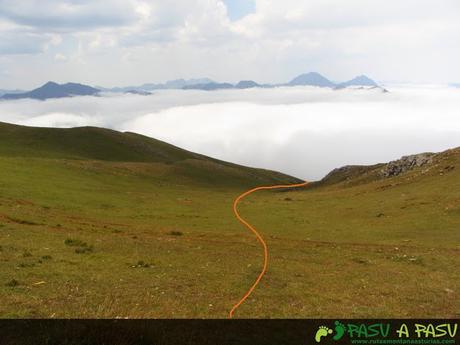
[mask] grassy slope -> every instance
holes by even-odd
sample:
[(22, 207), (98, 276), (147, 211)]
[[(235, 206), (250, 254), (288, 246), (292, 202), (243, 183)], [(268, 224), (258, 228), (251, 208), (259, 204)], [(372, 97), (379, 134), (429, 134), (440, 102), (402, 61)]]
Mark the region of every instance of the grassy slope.
[(183, 177), (189, 177), (195, 181), (212, 185), (252, 185), (260, 183), (287, 182), (298, 182), (299, 180), (286, 175), (271, 171), (244, 167), (215, 159), (187, 151), (161, 141), (130, 132), (123, 133), (107, 129), (91, 127), (84, 127), (67, 129), (47, 128), (38, 128), (12, 125), (0, 122), (0, 157), (22, 157), (75, 160), (100, 160), (108, 162), (141, 163), (152, 163), (157, 167), (161, 167), (169, 174), (177, 174), (176, 178), (171, 180), (177, 181)]
[[(260, 251), (253, 237), (234, 220), (231, 210), (232, 199), (248, 186), (293, 179), (270, 172), (245, 168), (208, 159), (141, 136), (89, 128), (69, 130), (38, 129), (0, 125), (0, 315), (6, 317), (224, 317), (257, 275), (261, 262)], [(384, 180), (364, 178), (365, 182), (359, 183), (359, 175), (348, 181), (295, 192), (263, 192), (251, 197), (241, 205), (241, 213), (260, 229), (267, 239), (271, 260), (268, 274), (254, 295), (238, 312), (239, 317), (334, 317), (459, 316), (460, 266), (459, 252), (460, 202), (460, 150), (453, 150), (439, 156), (430, 170), (418, 169), (398, 177)], [(86, 247), (68, 246), (65, 239), (77, 239), (87, 243)], [(137, 267), (140, 260), (151, 267)], [(86, 254), (75, 252), (92, 247)], [(18, 286), (7, 286), (15, 278)]]

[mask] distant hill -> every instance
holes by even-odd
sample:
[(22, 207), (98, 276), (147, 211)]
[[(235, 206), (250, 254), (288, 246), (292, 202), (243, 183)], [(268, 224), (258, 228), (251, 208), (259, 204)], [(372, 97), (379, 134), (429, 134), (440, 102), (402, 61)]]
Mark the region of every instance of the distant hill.
[(78, 96), (97, 95), (100, 91), (100, 90), (86, 85), (75, 83), (58, 84), (51, 81), (38, 88), (31, 91), (20, 93), (11, 93), (3, 95), (0, 99), (21, 99), (28, 98), (40, 100), (44, 100), (54, 98), (62, 98), (67, 97)]
[(194, 89), (195, 90), (202, 90), (209, 91), (227, 89), (238, 89), (261, 88), (265, 88), (274, 87), (273, 85), (265, 84), (263, 85), (251, 80), (243, 80), (234, 85), (230, 83), (216, 83), (216, 82), (201, 84), (193, 85), (189, 85), (182, 88), (188, 90)]
[(309, 72), (311, 73), (303, 74), (295, 78), (285, 85), (290, 86), (308, 86), (327, 87), (331, 87), (329, 88), (335, 87), (335, 84), (320, 74), (316, 72)]
[(244, 89), (251, 88), (259, 87), (263, 86), (259, 84), (254, 81), (250, 80), (239, 81), (235, 86), (235, 88), (240, 89)]
[(0, 89), (0, 96), (2, 96), (6, 94), (14, 94), (23, 93), (26, 91), (22, 90), (8, 90)]
[(185, 86), (181, 89), (186, 90), (200, 90), (209, 91), (225, 89), (231, 89), (235, 87), (232, 84), (228, 83), (217, 83), (214, 82), (210, 83), (203, 84), (189, 85)]
[(163, 84), (158, 84), (160, 85), (156, 87), (158, 88), (171, 89), (179, 89), (183, 88), (187, 86), (198, 85), (203, 84), (214, 83), (214, 81), (208, 78), (199, 78), (197, 79), (180, 79), (169, 81)]
[(351, 80), (341, 83), (336, 86), (339, 88), (343, 88), (353, 86), (360, 86), (373, 87), (377, 87), (379, 86), (375, 81), (364, 75), (361, 75), (356, 77)]
[(214, 81), (208, 78), (199, 78), (197, 79), (179, 79), (168, 81), (164, 83), (148, 83), (141, 85), (137, 86), (119, 87), (108, 88), (100, 87), (101, 90), (111, 92), (125, 92), (132, 93), (132, 91), (136, 91), (140, 92), (145, 91), (150, 91), (166, 89), (181, 89), (187, 86), (208, 84), (209, 83), (214, 83)]
[(200, 181), (217, 181), (216, 183), (225, 185), (234, 184), (251, 185), (255, 183), (284, 182), (298, 182), (299, 180), (293, 177), (273, 171), (252, 168), (230, 163), (185, 150), (161, 141), (131, 132), (120, 132), (103, 128), (89, 127), (82, 127), (65, 129), (59, 128), (39, 128), (14, 125), (0, 122), (0, 157), (23, 157), (61, 159), (92, 160), (115, 162), (150, 163), (171, 165), (179, 176), (184, 175)]

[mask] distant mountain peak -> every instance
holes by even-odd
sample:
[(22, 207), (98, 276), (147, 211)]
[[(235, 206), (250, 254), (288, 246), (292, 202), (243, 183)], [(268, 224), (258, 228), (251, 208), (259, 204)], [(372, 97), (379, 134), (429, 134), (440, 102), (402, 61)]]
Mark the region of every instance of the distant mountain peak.
[(239, 82), (235, 85), (235, 88), (242, 89), (258, 87), (260, 87), (260, 85), (254, 81), (250, 80), (243, 80)]
[(40, 100), (44, 100), (54, 98), (61, 98), (74, 96), (78, 96), (97, 95), (101, 90), (83, 84), (75, 83), (58, 84), (57, 82), (50, 81), (35, 89), (28, 92), (10, 94), (6, 94), (1, 97), (3, 99), (20, 99), (27, 98)]
[(302, 74), (298, 76), (292, 80), (286, 85), (291, 86), (307, 86), (328, 87), (335, 87), (335, 84), (331, 81), (319, 73), (317, 72), (310, 72), (308, 73)]
[(56, 86), (60, 86), (59, 85), (58, 83), (52, 81), (48, 81), (48, 82), (41, 86), (42, 87)]
[(365, 75), (360, 75), (348, 81), (341, 83), (336, 87), (339, 88), (343, 88), (356, 86), (359, 87), (379, 87), (379, 86), (376, 82)]

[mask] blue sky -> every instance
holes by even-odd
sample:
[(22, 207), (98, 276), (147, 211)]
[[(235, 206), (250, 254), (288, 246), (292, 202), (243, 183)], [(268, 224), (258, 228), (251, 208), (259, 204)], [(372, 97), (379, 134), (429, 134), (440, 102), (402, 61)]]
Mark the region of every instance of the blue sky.
[(233, 21), (238, 20), (242, 18), (251, 13), (255, 13), (255, 1), (253, 0), (224, 0), (225, 5), (226, 4), (228, 11), (229, 18)]

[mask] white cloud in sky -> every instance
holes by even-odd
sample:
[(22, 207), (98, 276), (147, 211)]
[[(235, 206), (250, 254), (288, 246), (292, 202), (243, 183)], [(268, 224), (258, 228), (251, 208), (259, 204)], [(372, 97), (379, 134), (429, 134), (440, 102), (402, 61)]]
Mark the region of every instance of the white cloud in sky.
[[(156, 82), (183, 77), (208, 77), (219, 80), (254, 79), (261, 82), (279, 82), (286, 81), (301, 73), (316, 70), (335, 80), (349, 79), (359, 74), (368, 74), (378, 80), (390, 80), (442, 83), (460, 81), (460, 44), (460, 3), (456, 0), (319, 0), (314, 1), (294, 0), (256, 0), (254, 11), (238, 20), (230, 20), (244, 1), (233, 1), (232, 8), (227, 7), (231, 0), (179, 0), (157, 1), (133, 0), (0, 0), (0, 63), (10, 78), (0, 77), (0, 88), (32, 88), (49, 80), (83, 82), (96, 85), (120, 85)], [(56, 65), (55, 56), (66, 56), (67, 60)], [(56, 35), (60, 37), (60, 42), (56, 44)]]
[(460, 107), (460, 89), (431, 86), (393, 86), (390, 93), (385, 94), (378, 91), (348, 90), (337, 91), (309, 87), (241, 90), (226, 90), (210, 92), (170, 90), (160, 91), (150, 96), (124, 95), (113, 95), (106, 97), (85, 97), (40, 101), (27, 100), (0, 102), (0, 121), (37, 126), (67, 127), (89, 125), (106, 127), (145, 134), (190, 150), (225, 160), (251, 166), (273, 169), (307, 179), (319, 179), (334, 168), (349, 164), (370, 164), (392, 160), (403, 155), (428, 151), (439, 151), (460, 146), (460, 119), (457, 114)]

